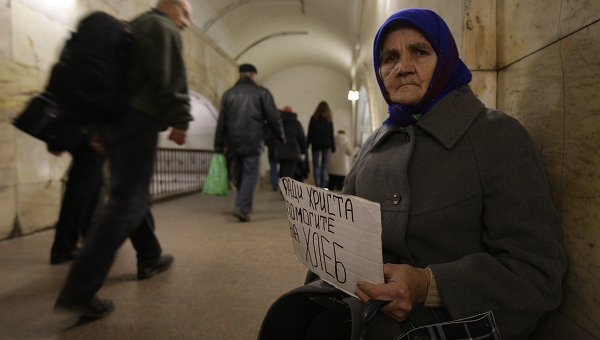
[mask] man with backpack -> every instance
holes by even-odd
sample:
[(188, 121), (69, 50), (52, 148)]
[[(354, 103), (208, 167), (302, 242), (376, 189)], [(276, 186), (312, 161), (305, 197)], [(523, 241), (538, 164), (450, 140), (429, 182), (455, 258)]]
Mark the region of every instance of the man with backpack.
[(106, 153), (110, 166), (110, 195), (99, 222), (92, 227), (79, 254), (75, 260), (54, 308), (78, 312), (90, 318), (100, 318), (114, 310), (113, 301), (106, 299), (99, 299), (96, 295), (106, 278), (114, 260), (117, 251), (124, 242), (129, 237), (137, 253), (138, 279), (146, 279), (169, 268), (173, 262), (173, 256), (163, 255), (160, 244), (154, 232), (154, 223), (150, 208), (149, 186), (152, 176), (159, 132), (171, 127), (170, 139), (180, 145), (184, 144), (188, 125), (191, 120), (186, 72), (182, 51), (182, 40), (179, 32), (189, 26), (192, 8), (188, 0), (159, 0), (155, 8), (137, 17), (130, 23), (134, 40), (131, 56), (132, 63), (129, 81), (132, 95), (127, 108), (115, 117), (94, 122), (98, 138), (93, 145)]

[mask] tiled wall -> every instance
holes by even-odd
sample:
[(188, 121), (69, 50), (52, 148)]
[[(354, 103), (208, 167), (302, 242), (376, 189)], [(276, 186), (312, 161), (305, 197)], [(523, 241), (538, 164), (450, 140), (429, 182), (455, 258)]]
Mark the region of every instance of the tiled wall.
[[(118, 0), (86, 0), (64, 1), (30, 0), (8, 0), (0, 2), (0, 218), (0, 240), (13, 235), (25, 234), (51, 227), (56, 223), (60, 206), (62, 179), (70, 163), (70, 155), (55, 157), (47, 152), (45, 144), (15, 129), (11, 123), (12, 119), (22, 108), (32, 94), (41, 91), (45, 85), (50, 69), (71, 30), (82, 15), (93, 10), (101, 10), (123, 19), (128, 19), (150, 8), (151, 0), (124, 1)], [(185, 54), (190, 88), (204, 95), (217, 107), (222, 93), (237, 80), (237, 68), (235, 62), (227, 56), (197, 28), (192, 28), (183, 33)]]
[(541, 340), (553, 334), (555, 339), (600, 339), (600, 217), (600, 84), (600, 1), (530, 0), (497, 0), (498, 32), (498, 108), (518, 118), (529, 131), (536, 143), (545, 164), (553, 194), (562, 220), (569, 262), (569, 268), (564, 287), (564, 299), (559, 311), (547, 320)]

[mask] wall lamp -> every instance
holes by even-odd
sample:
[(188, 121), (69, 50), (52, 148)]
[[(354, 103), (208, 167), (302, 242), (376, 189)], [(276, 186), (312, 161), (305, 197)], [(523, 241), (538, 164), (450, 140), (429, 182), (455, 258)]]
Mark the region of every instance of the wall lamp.
[(354, 101), (359, 99), (359, 91), (354, 90), (350, 90), (348, 93), (348, 100)]

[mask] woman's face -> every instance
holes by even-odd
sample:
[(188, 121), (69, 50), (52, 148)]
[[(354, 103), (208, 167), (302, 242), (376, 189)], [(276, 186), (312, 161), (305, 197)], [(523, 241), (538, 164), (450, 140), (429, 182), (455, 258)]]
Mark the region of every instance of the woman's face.
[(385, 39), (380, 57), (380, 72), (384, 86), (390, 97), (391, 102), (396, 103), (409, 105), (418, 103), (424, 96), (432, 79), (437, 62), (437, 56), (433, 48), (426, 38), (417, 30), (409, 27), (404, 27), (393, 30), (389, 33)]

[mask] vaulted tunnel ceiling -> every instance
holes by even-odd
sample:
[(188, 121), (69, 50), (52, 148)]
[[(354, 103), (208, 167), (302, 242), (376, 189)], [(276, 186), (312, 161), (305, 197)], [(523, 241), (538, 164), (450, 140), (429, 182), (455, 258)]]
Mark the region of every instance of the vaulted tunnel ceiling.
[(271, 75), (288, 68), (301, 65), (320, 66), (333, 69), (343, 74), (349, 75), (356, 43), (359, 0), (190, 0), (194, 8), (192, 21), (199, 27), (227, 53), (239, 63), (252, 63), (258, 68), (258, 79), (268, 79)]

